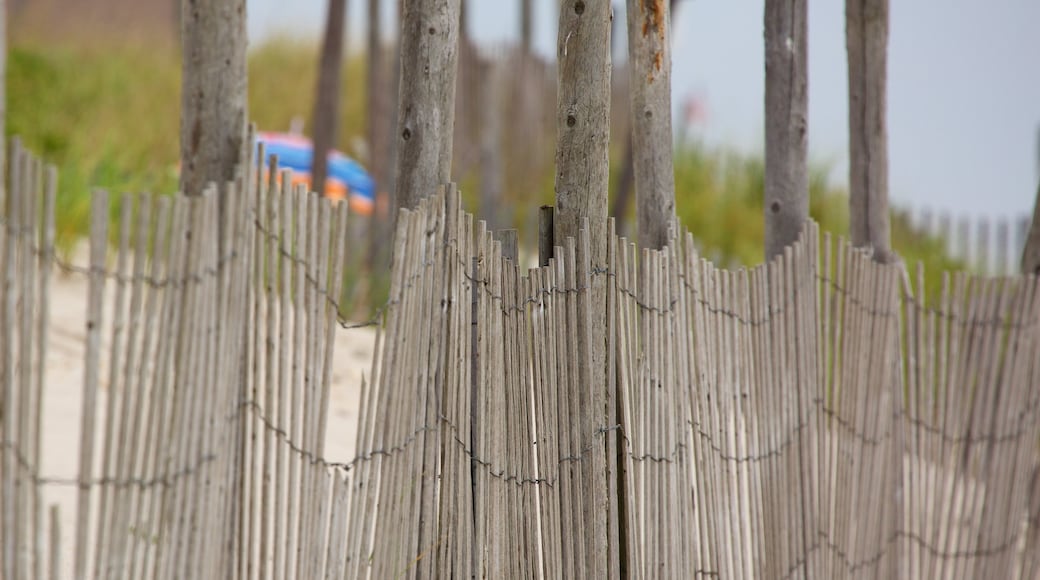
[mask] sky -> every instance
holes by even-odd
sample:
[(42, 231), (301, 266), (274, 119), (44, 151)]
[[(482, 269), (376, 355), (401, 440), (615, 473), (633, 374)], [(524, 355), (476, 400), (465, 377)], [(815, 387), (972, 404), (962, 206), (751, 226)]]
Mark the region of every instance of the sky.
[[(894, 206), (941, 209), (964, 215), (1008, 217), (1031, 213), (1040, 176), (1040, 36), (1034, 29), (1040, 18), (1040, 2), (1033, 0), (996, 0), (992, 2), (961, 0), (891, 0), (888, 88), (890, 191)], [(760, 154), (764, 137), (763, 0), (681, 0), (673, 21), (673, 109), (691, 94), (702, 102), (707, 116), (689, 134), (705, 143)], [(847, 184), (848, 158), (847, 86), (843, 4), (840, 0), (809, 1), (809, 144), (811, 160), (831, 169), (832, 182)], [(295, 0), (292, 13), (285, 10), (285, 0), (248, 0), (250, 41), (256, 44), (276, 35), (320, 40), (326, 0)], [(469, 0), (470, 35), (480, 44), (490, 45), (519, 39), (519, 0)], [(534, 0), (535, 49), (550, 58), (555, 54), (558, 0)], [(365, 0), (351, 0), (349, 43), (355, 49), (363, 44)], [(614, 0), (617, 38), (615, 58), (621, 60), (626, 52), (624, 2)], [(383, 0), (387, 37), (394, 3)]]

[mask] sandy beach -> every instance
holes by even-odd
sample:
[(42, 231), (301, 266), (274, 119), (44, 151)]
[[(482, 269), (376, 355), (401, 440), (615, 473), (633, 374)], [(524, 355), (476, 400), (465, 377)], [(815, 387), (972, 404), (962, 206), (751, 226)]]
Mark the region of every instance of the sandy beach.
[[(51, 280), (50, 299), (51, 312), (47, 350), (43, 407), (41, 477), (65, 482), (44, 487), (43, 501), (45, 511), (54, 503), (60, 508), (63, 578), (71, 573), (71, 548), (74, 544), (77, 488), (67, 482), (78, 477), (86, 342), (87, 278), (80, 274), (56, 273)], [(369, 375), (376, 332), (371, 328), (337, 329), (326, 437), (326, 461), (345, 462), (353, 458), (359, 409), (361, 377)], [(102, 330), (101, 386), (97, 401), (97, 437), (96, 466), (101, 462), (100, 444), (104, 428), (108, 388), (108, 366), (111, 316)], [(106, 300), (106, 308), (110, 308), (111, 302)]]

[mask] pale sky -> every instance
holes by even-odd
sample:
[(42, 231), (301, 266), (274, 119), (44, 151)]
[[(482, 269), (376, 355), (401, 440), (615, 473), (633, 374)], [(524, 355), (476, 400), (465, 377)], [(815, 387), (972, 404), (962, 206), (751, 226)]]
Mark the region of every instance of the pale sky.
[[(997, 217), (1023, 214), (1032, 210), (1040, 174), (1040, 50), (1040, 3), (1036, 0), (996, 0), (989, 2), (961, 0), (891, 0), (889, 79), (890, 188), (896, 206), (930, 207)], [(692, 132), (709, 144), (731, 147), (747, 152), (761, 152), (764, 128), (763, 0), (681, 0), (674, 24), (673, 105), (677, 107), (685, 95), (696, 94), (706, 103), (708, 118)], [(833, 167), (832, 180), (847, 182), (847, 83), (845, 59), (843, 2), (836, 0), (809, 0), (809, 140), (812, 159)], [(295, 0), (291, 14), (284, 0), (249, 0), (251, 42), (257, 42), (276, 34), (319, 40), (326, 0)], [(494, 44), (518, 39), (519, 0), (469, 0), (471, 35), (481, 44)], [(536, 49), (550, 57), (554, 55), (558, 0), (534, 0)], [(365, 0), (347, 0), (351, 3), (350, 45), (362, 44)], [(624, 58), (624, 1), (614, 0), (619, 35), (616, 57)], [(382, 0), (388, 15), (396, 3)]]

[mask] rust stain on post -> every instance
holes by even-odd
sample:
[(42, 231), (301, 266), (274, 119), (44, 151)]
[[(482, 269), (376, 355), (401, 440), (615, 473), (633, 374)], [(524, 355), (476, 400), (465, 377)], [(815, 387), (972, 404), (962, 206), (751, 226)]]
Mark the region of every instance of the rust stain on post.
[(651, 28), (656, 32), (659, 39), (663, 42), (665, 38), (665, 24), (664, 19), (666, 7), (665, 0), (644, 0), (641, 5), (645, 9), (649, 8), (649, 13), (644, 15), (644, 21), (642, 33), (645, 38), (650, 32)]
[[(664, 0), (643, 0), (640, 4), (643, 19), (642, 34), (644, 38), (650, 35), (651, 31), (655, 32), (662, 46), (666, 38), (665, 12), (667, 8)], [(659, 45), (653, 52), (653, 67), (647, 76), (647, 83), (654, 81), (654, 71), (660, 72), (663, 66), (664, 54)]]

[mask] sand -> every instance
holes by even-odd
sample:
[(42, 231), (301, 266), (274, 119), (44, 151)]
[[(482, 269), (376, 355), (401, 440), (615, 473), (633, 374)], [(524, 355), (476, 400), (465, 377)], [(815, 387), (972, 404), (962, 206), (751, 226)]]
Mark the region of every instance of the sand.
[[(50, 296), (51, 311), (46, 363), (42, 439), (41, 477), (72, 480), (78, 477), (82, 411), (86, 325), (87, 278), (83, 275), (56, 273), (52, 278)], [(326, 439), (326, 461), (346, 462), (353, 458), (359, 409), (362, 375), (369, 375), (373, 352), (375, 333), (373, 328), (337, 329)], [(45, 485), (43, 497), (45, 510), (55, 503), (60, 507), (63, 554), (62, 565), (66, 578), (71, 572), (72, 547), (75, 533), (77, 488), (73, 484)], [(100, 465), (101, 447), (106, 402), (110, 330), (106, 325), (103, 329), (103, 351), (100, 374), (102, 381), (97, 403), (97, 432), (96, 465)], [(111, 308), (111, 302), (106, 300), (106, 308)]]

